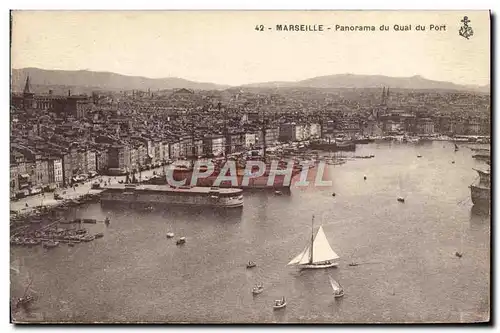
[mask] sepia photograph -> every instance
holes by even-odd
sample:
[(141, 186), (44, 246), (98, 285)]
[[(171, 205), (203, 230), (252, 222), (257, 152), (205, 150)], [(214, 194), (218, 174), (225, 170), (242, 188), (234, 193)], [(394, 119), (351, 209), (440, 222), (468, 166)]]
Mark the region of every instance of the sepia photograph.
[(491, 12), (487, 10), (410, 11), (245, 10), (93, 11), (10, 10), (10, 138), (10, 320), (12, 324), (277, 324), (452, 324), (491, 322), (491, 84)]

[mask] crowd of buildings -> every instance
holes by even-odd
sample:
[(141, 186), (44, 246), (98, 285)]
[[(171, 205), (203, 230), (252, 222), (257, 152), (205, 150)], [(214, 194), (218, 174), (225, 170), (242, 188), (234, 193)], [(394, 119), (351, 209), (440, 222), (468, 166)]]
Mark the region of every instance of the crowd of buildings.
[[(221, 156), (278, 144), (280, 142), (300, 141), (345, 135), (350, 136), (372, 136), (399, 133), (426, 135), (437, 133), (450, 134), (488, 135), (490, 130), (489, 107), (489, 96), (485, 97), (460, 93), (451, 100), (455, 103), (463, 98), (468, 108), (481, 108), (477, 113), (447, 113), (441, 111), (451, 105), (450, 100), (444, 107), (432, 102), (432, 94), (416, 95), (390, 92), (384, 88), (381, 99), (379, 89), (370, 99), (362, 92), (357, 94), (357, 99), (337, 93), (317, 96), (317, 91), (296, 91), (270, 94), (237, 90), (197, 92), (186, 89), (159, 92), (141, 91), (114, 93), (95, 93), (91, 96), (68, 93), (64, 95), (33, 93), (28, 77), (23, 92), (11, 95), (11, 194), (70, 186), (88, 175), (97, 174), (116, 175), (161, 165), (171, 160)], [(446, 103), (449, 93), (435, 99), (440, 103)], [(425, 104), (435, 105), (435, 109), (421, 108)]]

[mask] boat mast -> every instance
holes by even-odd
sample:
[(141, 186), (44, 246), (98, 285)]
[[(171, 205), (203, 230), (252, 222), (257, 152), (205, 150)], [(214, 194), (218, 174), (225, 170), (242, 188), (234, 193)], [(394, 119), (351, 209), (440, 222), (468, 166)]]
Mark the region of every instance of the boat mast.
[[(263, 150), (262, 157), (265, 163), (266, 159), (266, 139), (267, 125), (267, 120), (264, 107), (263, 109), (262, 107), (262, 121), (261, 132), (263, 141), (262, 142), (262, 148)], [(260, 100), (259, 102), (258, 101), (260, 107)]]
[(31, 285), (33, 281), (33, 279), (30, 279), (30, 281), (24, 292), (23, 297), (22, 295), (23, 300), (26, 296)]
[(314, 234), (314, 216), (313, 214), (312, 221), (312, 227), (311, 238), (311, 242), (310, 259), (310, 264), (314, 263), (313, 262), (313, 250)]
[(139, 183), (142, 183), (142, 164), (140, 160), (139, 161), (138, 165), (139, 173)]
[(195, 139), (195, 129), (194, 122), (192, 122), (191, 127), (192, 125), (191, 132), (191, 150), (192, 158), (191, 165), (191, 169), (194, 169), (195, 159), (196, 158), (197, 158), (196, 152)]
[[(224, 159), (227, 163), (228, 157), (230, 153), (230, 147), (229, 145), (230, 139), (228, 127), (228, 113), (227, 115), (228, 110), (226, 106), (223, 114), (224, 124), (223, 133), (225, 141), (224, 146)], [(221, 112), (221, 104), (219, 101), (218, 105), (219, 115)]]

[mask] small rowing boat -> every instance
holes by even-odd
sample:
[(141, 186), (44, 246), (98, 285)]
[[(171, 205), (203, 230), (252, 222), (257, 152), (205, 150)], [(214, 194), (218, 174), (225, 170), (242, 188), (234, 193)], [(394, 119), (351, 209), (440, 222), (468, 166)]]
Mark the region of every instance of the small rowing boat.
[(256, 267), (256, 263), (252, 261), (250, 261), (248, 262), (246, 267), (249, 268), (251, 268)]
[(276, 300), (273, 306), (273, 307), (275, 310), (285, 308), (287, 304), (285, 297), (283, 295), (282, 299)]
[(264, 288), (263, 287), (262, 283), (257, 284), (255, 287), (252, 288), (252, 294), (255, 295), (262, 293)]

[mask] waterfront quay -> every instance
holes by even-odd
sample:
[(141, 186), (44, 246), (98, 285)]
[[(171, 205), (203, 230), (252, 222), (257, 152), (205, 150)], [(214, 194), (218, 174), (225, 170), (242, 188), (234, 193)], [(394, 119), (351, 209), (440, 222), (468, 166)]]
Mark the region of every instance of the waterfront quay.
[[(367, 159), (349, 159), (343, 165), (327, 165), (326, 173), (332, 184), (328, 187), (292, 187), (288, 195), (280, 195), (267, 191), (244, 192), (245, 204), (241, 210), (188, 209), (171, 207), (154, 207), (150, 209), (131, 209), (119, 205), (83, 204), (60, 214), (63, 219), (87, 218), (101, 221), (109, 216), (111, 222), (108, 227), (101, 223), (85, 225), (89, 234), (104, 233), (102, 238), (72, 248), (62, 244), (52, 249), (37, 247), (11, 247), (11, 297), (20, 297), (28, 281), (33, 280), (32, 288), (40, 295), (29, 312), (15, 311), (12, 316), (18, 321), (71, 322), (99, 322), (112, 323), (117, 321), (213, 323), (217, 322), (266, 323), (318, 323), (471, 322), (488, 320), (490, 300), (490, 218), (471, 204), (469, 186), (477, 176), (473, 168), (480, 168), (483, 163), (472, 158), (472, 151), (464, 148), (455, 152), (453, 142), (428, 142), (420, 144), (382, 142), (358, 146), (356, 154), (376, 157)], [(340, 257), (338, 268), (301, 271), (285, 265), (310, 241), (312, 213), (316, 218), (316, 226), (321, 225), (332, 247)], [(340, 300), (333, 300), (328, 276), (342, 283), (346, 295)], [(289, 304), (283, 312), (272, 311), (273, 301), (285, 296)], [(250, 290), (258, 283), (264, 284), (264, 292), (254, 297)], [(180, 246), (175, 243), (181, 237), (186, 237), (186, 243)], [(248, 261), (254, 261), (257, 267), (246, 269)], [(405, 197), (405, 203), (398, 202), (397, 197)], [(175, 235), (172, 240), (166, 236), (170, 232)]]
[[(54, 207), (62, 203), (66, 200), (78, 199), (87, 194), (99, 194), (103, 189), (92, 189), (92, 183), (98, 183), (105, 189), (104, 182), (106, 182), (110, 185), (126, 181), (126, 176), (98, 176), (98, 177), (79, 184), (75, 187), (57, 189), (53, 192), (49, 192), (41, 194), (30, 196), (13, 201), (11, 199), (10, 206), (11, 213), (15, 212), (17, 214), (29, 214), (34, 211), (37, 207)], [(141, 172), (144, 178), (153, 176), (153, 173), (159, 173), (163, 172), (163, 167), (159, 167), (150, 170), (146, 170)], [(58, 200), (54, 199), (54, 194), (60, 195), (62, 199)]]

